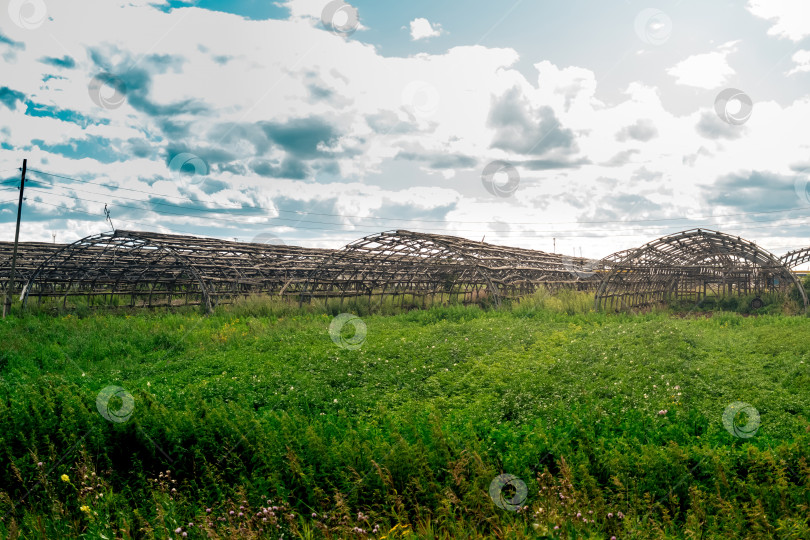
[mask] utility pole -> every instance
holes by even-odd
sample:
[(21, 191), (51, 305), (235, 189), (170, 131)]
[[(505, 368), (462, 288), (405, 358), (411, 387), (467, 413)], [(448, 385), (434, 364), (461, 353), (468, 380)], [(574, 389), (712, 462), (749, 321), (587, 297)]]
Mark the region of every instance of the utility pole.
[(553, 238), (553, 253), (556, 253), (556, 238)]
[(15, 280), (16, 260), (18, 248), (21, 214), (23, 199), (25, 178), (27, 167), (27, 159), (24, 159), (22, 169), (21, 181), (19, 198), (15, 237), (9, 281), (7, 285), (7, 292), (3, 310), (3, 318), (5, 318), (10, 311)]

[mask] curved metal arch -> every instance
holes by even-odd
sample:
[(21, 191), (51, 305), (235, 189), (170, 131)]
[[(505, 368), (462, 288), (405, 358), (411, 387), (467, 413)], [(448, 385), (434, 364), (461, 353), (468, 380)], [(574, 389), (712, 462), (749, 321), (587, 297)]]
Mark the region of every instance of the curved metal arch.
[(422, 298), (462, 294), (468, 301), (484, 289), (497, 306), (507, 297), (518, 297), (533, 292), (539, 287), (563, 286), (581, 288), (594, 287), (599, 280), (597, 272), (585, 277), (580, 268), (594, 265), (598, 261), (577, 257), (571, 257), (534, 250), (489, 244), (458, 237), (399, 230), (392, 230), (363, 237), (349, 244), (323, 261), (321, 265), (310, 273), (301, 294), (300, 303), (315, 296), (356, 296), (381, 297), (414, 294)]
[[(15, 288), (24, 286), (35, 270), (55, 252), (62, 248), (64, 244), (37, 242), (19, 242), (15, 270)], [(0, 291), (4, 291), (8, 285), (14, 242), (0, 242)]]
[[(114, 257), (122, 243), (131, 243), (129, 253), (134, 246), (139, 251), (148, 248), (154, 249), (155, 253), (161, 254), (157, 262), (146, 257), (141, 260), (148, 261), (144, 269), (138, 274), (141, 276), (167, 256), (171, 255), (177, 260), (184, 263), (182, 268), (190, 274), (199, 287), (202, 302), (208, 310), (212, 310), (211, 293), (203, 277), (187, 257), (171, 247), (148, 239), (137, 233), (132, 233), (128, 231), (114, 231), (110, 233), (103, 233), (86, 237), (66, 245), (50, 256), (36, 269), (27, 282), (22, 297), (24, 307), (37, 280), (47, 276), (46, 272), (56, 272), (64, 269), (65, 262), (88, 250), (92, 250), (100, 244), (107, 244), (96, 252), (97, 259), (106, 255), (108, 250), (112, 249)], [(75, 274), (67, 274), (68, 285), (74, 282), (81, 282)], [(116, 286), (122, 281), (122, 276), (119, 272), (119, 278), (115, 280)], [(88, 274), (90, 269), (85, 267), (83, 271), (84, 277)], [(134, 282), (128, 279), (127, 282), (134, 283), (140, 282), (139, 278)], [(59, 257), (66, 254), (68, 256), (60, 261)]]
[(779, 258), (780, 262), (790, 269), (792, 269), (802, 264), (810, 261), (810, 246), (796, 250), (790, 251)]
[[(354, 241), (324, 260), (321, 265), (311, 271), (302, 288), (300, 301), (315, 296), (339, 296), (342, 301), (349, 296), (379, 297), (412, 294), (424, 297), (452, 293), (439, 288), (447, 281), (440, 276), (454, 275), (453, 283), (466, 286), (465, 295), (483, 285), (491, 291), (497, 304), (500, 300), (496, 287), (489, 277), (469, 255), (448, 239), (455, 238), (398, 230), (369, 235)], [(471, 274), (479, 276), (477, 280)]]
[[(664, 301), (674, 295), (679, 297), (679, 287), (683, 284), (689, 288), (689, 295), (700, 295), (700, 285), (706, 291), (707, 284), (719, 285), (723, 290), (736, 284), (739, 290), (781, 289), (791, 282), (798, 287), (806, 312), (808, 304), (808, 299), (796, 276), (772, 254), (747, 240), (720, 232), (704, 229), (691, 229), (656, 239), (638, 248), (626, 251), (602, 260), (611, 269), (596, 292), (595, 305), (597, 309), (618, 303), (620, 308), (631, 307)], [(773, 278), (779, 278), (778, 284)]]

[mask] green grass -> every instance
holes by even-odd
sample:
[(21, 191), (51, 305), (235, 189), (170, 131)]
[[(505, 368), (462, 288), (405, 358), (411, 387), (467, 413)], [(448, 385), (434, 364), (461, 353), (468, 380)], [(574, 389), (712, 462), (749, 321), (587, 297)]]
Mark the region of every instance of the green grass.
[[(368, 333), (359, 350), (342, 349), (330, 339), (329, 325), (338, 305), (312, 306), (300, 312), (295, 305), (249, 300), (204, 317), (194, 311), (50, 316), (43, 314), (7, 319), (0, 326), (0, 537), (175, 538), (178, 526), (192, 538), (268, 537), (507, 538), (810, 538), (810, 431), (810, 320), (804, 317), (716, 313), (711, 317), (673, 316), (663, 310), (643, 315), (595, 313), (588, 293), (537, 295), (503, 311), (453, 306), (391, 315), (361, 314)], [(487, 494), (491, 481), (502, 472), (520, 477), (528, 487), (525, 512), (510, 512), (496, 506)], [(110, 422), (96, 410), (98, 392), (113, 384), (132, 394), (134, 408), (127, 422)], [(734, 437), (722, 423), (725, 408), (740, 400), (757, 409), (761, 424), (752, 438)], [(113, 397), (109, 407), (114, 413), (124, 401)]]

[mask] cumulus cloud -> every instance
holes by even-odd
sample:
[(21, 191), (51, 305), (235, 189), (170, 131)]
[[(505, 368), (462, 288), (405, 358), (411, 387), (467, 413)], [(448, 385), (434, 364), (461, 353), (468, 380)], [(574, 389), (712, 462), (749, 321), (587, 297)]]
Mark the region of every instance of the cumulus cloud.
[(749, 0), (746, 7), (753, 15), (772, 22), (767, 34), (788, 39), (797, 42), (810, 35), (810, 4), (805, 0)]
[(416, 41), (417, 40), (440, 36), (444, 32), (438, 23), (431, 23), (425, 18), (416, 18), (410, 22), (410, 33), (412, 40)]
[(791, 57), (795, 65), (787, 74), (788, 76), (800, 73), (806, 72), (810, 72), (810, 50), (799, 50)]
[(654, 123), (649, 119), (643, 118), (638, 120), (633, 124), (622, 128), (616, 135), (617, 140), (623, 142), (630, 139), (642, 142), (647, 142), (658, 136), (658, 131)]
[[(85, 180), (100, 181), (93, 199), (76, 184), (69, 198), (62, 181), (46, 192), (32, 190), (23, 235), (50, 240), (50, 229), (62, 230), (61, 242), (104, 230), (97, 201), (108, 202), (121, 226), (245, 238), (270, 229), (291, 243), (337, 247), (360, 236), (402, 224), (379, 217), (430, 220), (412, 227), (471, 237), (474, 223), (492, 222), (486, 239), (550, 250), (531, 223), (596, 219), (641, 219), (714, 212), (703, 189), (734, 171), (760, 171), (763, 182), (807, 157), (805, 123), (810, 107), (806, 98), (780, 104), (761, 98), (745, 126), (732, 126), (718, 119), (710, 103), (676, 115), (662, 101), (661, 90), (647, 81), (631, 83), (608, 102), (599, 98), (597, 75), (589, 69), (542, 60), (529, 67), (513, 48), (458, 46), (433, 54), (385, 56), (378, 47), (327, 31), (318, 20), (324, 1), (290, 0), (290, 19), (256, 21), (194, 7), (156, 9), (157, 0), (88, 0), (87, 10), (111, 24), (93, 25), (78, 34), (84, 15), (64, 3), (49, 4), (50, 19), (41, 27), (55, 39), (41, 39), (0, 17), (0, 71), (21, 74), (0, 86), (0, 171), (17, 166), (21, 148), (40, 168)], [(510, 200), (493, 199), (481, 185), (481, 170), (494, 160), (509, 161), (520, 173), (520, 189)], [(102, 72), (120, 80), (126, 98), (114, 108), (104, 108), (88, 97), (88, 83)], [(597, 256), (650, 239), (650, 230), (623, 236), (606, 232), (582, 243), (583, 252)], [(156, 202), (232, 209), (221, 220), (155, 213)], [(208, 165), (203, 184), (171, 169), (172, 160), (184, 152), (196, 155)], [(727, 44), (710, 53), (725, 58), (736, 46)], [(683, 80), (695, 82), (684, 67)]]
[(713, 52), (690, 56), (667, 70), (668, 74), (676, 78), (676, 83), (684, 85), (707, 89), (717, 88), (724, 84), (735, 71), (728, 65), (727, 56), (737, 50), (736, 41), (731, 41), (720, 46)]

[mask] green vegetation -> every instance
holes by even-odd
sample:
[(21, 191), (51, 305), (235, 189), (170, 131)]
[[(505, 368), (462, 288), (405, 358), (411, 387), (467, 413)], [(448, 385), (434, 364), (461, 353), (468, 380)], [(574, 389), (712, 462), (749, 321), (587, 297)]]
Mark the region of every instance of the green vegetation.
[[(368, 333), (360, 349), (341, 348), (329, 338), (333, 315), (363, 306), (320, 305), (306, 308), (252, 299), (203, 317), (198, 312), (74, 313), (57, 317), (41, 314), (6, 319), (0, 331), (0, 537), (49, 538), (233, 538), (478, 538), (810, 538), (810, 318), (770, 314), (750, 316), (727, 312), (698, 317), (661, 311), (638, 315), (594, 313), (591, 294), (567, 292), (552, 296), (542, 294), (501, 311), (449, 306), (383, 316), (359, 311)], [(529, 493), (518, 513), (497, 507), (488, 494), (491, 481), (504, 472), (524, 480)], [(108, 399), (106, 420), (97, 407), (98, 394), (111, 384), (127, 390)], [(735, 401), (754, 407), (726, 418), (723, 412)], [(772, 302), (755, 313), (778, 313)], [(343, 338), (351, 338), (352, 325), (345, 325)]]

